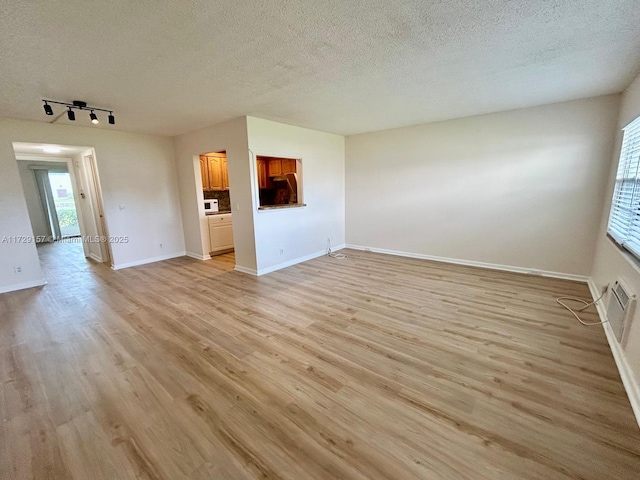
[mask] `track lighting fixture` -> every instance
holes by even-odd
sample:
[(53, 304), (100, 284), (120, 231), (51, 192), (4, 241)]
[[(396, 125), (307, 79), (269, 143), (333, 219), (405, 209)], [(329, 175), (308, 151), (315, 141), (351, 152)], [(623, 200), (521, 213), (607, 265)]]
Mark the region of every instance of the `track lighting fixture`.
[[(52, 107), (48, 103), (62, 105), (68, 108), (67, 112), (67, 116), (70, 121), (75, 121), (75, 114), (74, 109), (81, 110), (89, 110), (90, 114), (89, 116), (92, 124), (98, 124), (99, 120), (95, 112), (95, 111), (108, 112), (108, 123), (111, 125), (115, 125), (115, 118), (112, 110), (88, 106), (86, 102), (75, 100), (71, 103), (61, 102), (45, 99), (41, 99), (44, 103), (43, 107), (46, 114), (50, 116), (54, 114)], [(55, 121), (59, 117), (56, 117)]]

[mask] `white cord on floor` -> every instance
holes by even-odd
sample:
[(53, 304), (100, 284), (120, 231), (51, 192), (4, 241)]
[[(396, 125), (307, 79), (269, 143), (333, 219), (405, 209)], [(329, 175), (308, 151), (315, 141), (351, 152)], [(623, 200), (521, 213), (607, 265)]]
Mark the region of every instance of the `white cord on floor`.
[[(607, 320), (599, 322), (585, 322), (579, 317), (578, 313), (583, 311), (589, 307), (598, 303), (604, 296), (609, 288), (605, 288), (604, 292), (602, 294), (599, 298), (594, 301), (590, 302), (580, 299), (572, 297), (561, 297), (557, 298), (557, 302), (562, 306), (571, 312), (574, 316), (582, 325), (589, 326), (600, 325), (609, 321)], [(579, 302), (585, 305), (576, 311), (575, 311), (563, 302), (563, 300), (569, 300)]]
[(332, 253), (331, 249), (329, 247), (327, 254), (327, 256), (336, 259), (343, 259), (347, 258), (347, 255), (340, 253)]
[(328, 242), (327, 252), (327, 256), (331, 258), (338, 259), (343, 259), (347, 258), (347, 255), (340, 253), (334, 253), (332, 252), (330, 242)]

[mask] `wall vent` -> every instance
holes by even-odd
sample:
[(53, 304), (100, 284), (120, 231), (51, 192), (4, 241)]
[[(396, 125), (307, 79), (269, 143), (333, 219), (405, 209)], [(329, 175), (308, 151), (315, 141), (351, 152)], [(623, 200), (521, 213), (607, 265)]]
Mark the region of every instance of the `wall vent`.
[(628, 325), (633, 313), (633, 309), (635, 305), (636, 295), (632, 293), (627, 284), (622, 279), (618, 279), (611, 287), (606, 315), (609, 323), (619, 343), (623, 345), (623, 340), (628, 329)]

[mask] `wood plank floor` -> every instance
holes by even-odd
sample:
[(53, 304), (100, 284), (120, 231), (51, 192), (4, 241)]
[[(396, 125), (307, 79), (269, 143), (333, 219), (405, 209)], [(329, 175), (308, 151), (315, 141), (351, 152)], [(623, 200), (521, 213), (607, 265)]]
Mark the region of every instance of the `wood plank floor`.
[(5, 479), (299, 479), (640, 479), (640, 434), (601, 327), (582, 327), (554, 301), (560, 295), (590, 298), (585, 284), (352, 251), (344, 261), (324, 257), (259, 278), (235, 272), (232, 254), (204, 262), (183, 258), (117, 271), (85, 261), (79, 244), (55, 244), (39, 248), (48, 281), (47, 287), (0, 295), (0, 478)]

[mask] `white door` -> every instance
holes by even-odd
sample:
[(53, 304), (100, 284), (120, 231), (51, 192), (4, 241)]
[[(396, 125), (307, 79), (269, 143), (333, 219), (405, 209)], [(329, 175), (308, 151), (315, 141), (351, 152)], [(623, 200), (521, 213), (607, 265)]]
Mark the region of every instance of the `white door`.
[(94, 216), (95, 216), (97, 231), (100, 238), (99, 244), (101, 261), (107, 263), (112, 258), (110, 254), (110, 245), (108, 241), (108, 235), (100, 185), (95, 159), (93, 155), (88, 155), (84, 157), (87, 174), (88, 186)]

